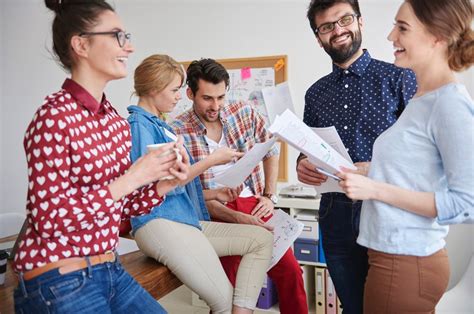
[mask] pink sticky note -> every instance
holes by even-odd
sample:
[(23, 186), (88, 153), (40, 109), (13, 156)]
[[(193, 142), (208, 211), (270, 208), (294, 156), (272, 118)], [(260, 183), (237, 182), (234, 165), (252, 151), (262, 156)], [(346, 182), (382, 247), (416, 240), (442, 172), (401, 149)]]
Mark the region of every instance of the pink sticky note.
[(241, 79), (243, 80), (247, 79), (251, 77), (251, 68), (249, 67), (245, 67), (241, 69)]

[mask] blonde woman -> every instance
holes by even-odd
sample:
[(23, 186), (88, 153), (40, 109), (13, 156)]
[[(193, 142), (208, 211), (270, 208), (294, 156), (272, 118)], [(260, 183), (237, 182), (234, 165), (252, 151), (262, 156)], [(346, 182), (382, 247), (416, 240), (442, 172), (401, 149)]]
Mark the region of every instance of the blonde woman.
[[(235, 190), (223, 189), (203, 192), (198, 175), (211, 166), (226, 163), (243, 155), (227, 147), (216, 151), (206, 159), (192, 164), (188, 181), (185, 186), (179, 186), (167, 194), (163, 204), (154, 208), (150, 214), (131, 220), (134, 236), (140, 249), (146, 254), (164, 264), (187, 286), (205, 300), (213, 313), (251, 313), (255, 307), (271, 256), (273, 239), (272, 234), (263, 228), (256, 226), (210, 222), (205, 200), (216, 199), (222, 201), (231, 201), (239, 194)], [(163, 119), (163, 113), (171, 112), (180, 98), (180, 88), (183, 84), (184, 74), (182, 67), (170, 57), (165, 55), (152, 55), (144, 60), (135, 71), (135, 93), (138, 97), (138, 105), (128, 107), (132, 136), (132, 144), (131, 159), (136, 160), (147, 152), (147, 145), (176, 141), (177, 137)], [(243, 255), (243, 260), (240, 266), (235, 291), (229, 282), (218, 257), (229, 255)]]

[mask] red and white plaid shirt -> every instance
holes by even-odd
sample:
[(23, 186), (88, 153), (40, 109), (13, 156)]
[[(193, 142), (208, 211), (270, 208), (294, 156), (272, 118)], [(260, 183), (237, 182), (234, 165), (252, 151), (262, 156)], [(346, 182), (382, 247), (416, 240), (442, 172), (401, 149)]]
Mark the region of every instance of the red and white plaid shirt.
[[(241, 152), (247, 152), (257, 143), (262, 143), (267, 141), (272, 135), (265, 129), (265, 121), (253, 107), (247, 104), (241, 103), (235, 103), (231, 104), (226, 104), (220, 112), (220, 120), (223, 126), (223, 133), (229, 147)], [(171, 124), (177, 134), (181, 134), (184, 138), (186, 146), (195, 161), (202, 160), (210, 154), (209, 148), (205, 138), (207, 131), (204, 125), (195, 113), (192, 108), (176, 118)], [(259, 164), (245, 181), (245, 183), (252, 191), (256, 195), (262, 195), (265, 185), (264, 176), (261, 164)], [(213, 174), (211, 170), (207, 170), (201, 174), (200, 178), (204, 189), (215, 189), (217, 186), (213, 179)], [(275, 145), (267, 154), (264, 158), (264, 160), (279, 153)]]
[(131, 139), (129, 123), (121, 117), (104, 96), (100, 104), (80, 85), (69, 79), (63, 84), (63, 90), (46, 97), (42, 106), (38, 109), (25, 134), (24, 143), (28, 167), (27, 230), (20, 242), (18, 250), (14, 258), (14, 266), (17, 271), (27, 271), (66, 258), (101, 254), (115, 249), (118, 244), (119, 227), (121, 220), (132, 216), (145, 214), (163, 201), (156, 193), (155, 184), (150, 184), (114, 203), (107, 185), (123, 174), (131, 166), (130, 157)]

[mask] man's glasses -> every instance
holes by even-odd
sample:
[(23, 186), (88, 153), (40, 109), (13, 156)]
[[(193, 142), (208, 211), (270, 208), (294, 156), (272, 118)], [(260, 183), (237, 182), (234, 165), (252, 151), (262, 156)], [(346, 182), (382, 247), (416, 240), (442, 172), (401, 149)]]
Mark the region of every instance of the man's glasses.
[(83, 32), (79, 34), (80, 37), (84, 36), (103, 35), (115, 35), (116, 38), (120, 47), (122, 47), (126, 44), (127, 40), (129, 43), (131, 40), (131, 35), (130, 33), (126, 33), (123, 31), (111, 31), (107, 32)]
[(357, 14), (349, 14), (351, 15), (346, 15), (342, 17), (338, 20), (334, 22), (325, 23), (320, 26), (316, 28), (315, 33), (326, 34), (331, 32), (335, 29), (335, 25), (336, 23), (341, 27), (345, 27), (351, 25), (359, 15)]

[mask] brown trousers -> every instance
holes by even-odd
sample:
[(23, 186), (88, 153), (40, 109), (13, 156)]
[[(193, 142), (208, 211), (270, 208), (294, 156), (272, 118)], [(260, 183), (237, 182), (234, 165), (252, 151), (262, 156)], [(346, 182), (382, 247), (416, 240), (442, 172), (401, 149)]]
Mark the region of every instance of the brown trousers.
[(380, 314), (391, 313), (395, 314), (410, 313), (434, 313), (436, 304), (438, 303), (446, 289), (448, 284), (450, 273), (448, 257), (445, 249), (442, 249), (430, 256), (423, 257), (389, 254), (368, 249), (369, 261), (369, 270), (365, 286), (364, 299), (364, 314)]

